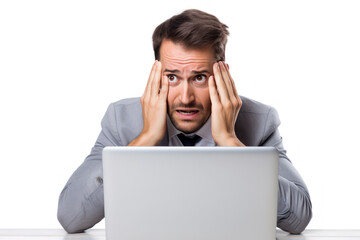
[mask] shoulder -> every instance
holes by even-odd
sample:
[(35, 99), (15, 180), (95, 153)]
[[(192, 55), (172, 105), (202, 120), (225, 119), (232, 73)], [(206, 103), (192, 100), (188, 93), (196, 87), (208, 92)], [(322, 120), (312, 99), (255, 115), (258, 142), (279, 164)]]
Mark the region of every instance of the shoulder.
[(280, 122), (277, 110), (273, 107), (251, 99), (243, 96), (240, 96), (240, 97), (242, 101), (242, 106), (240, 110), (239, 115), (250, 116), (256, 117), (262, 119), (266, 121), (271, 121), (276, 122), (279, 126)]
[(114, 135), (118, 136), (120, 142), (124, 145), (126, 145), (137, 136), (139, 135), (142, 129), (143, 124), (142, 117), (142, 110), (140, 98), (130, 98), (117, 101), (110, 104), (104, 117), (102, 121), (102, 129), (111, 129)]
[(280, 125), (280, 121), (276, 109), (268, 105), (262, 103), (243, 96), (240, 96), (242, 103), (235, 126), (235, 129), (239, 139), (247, 145), (260, 145), (264, 138), (276, 129)]
[(105, 115), (104, 119), (114, 122), (118, 123), (116, 124), (122, 123), (126, 123), (126, 124), (134, 122), (142, 119), (142, 111), (140, 98), (126, 98), (128, 99), (124, 99), (111, 103), (108, 108)]
[(251, 116), (255, 117), (264, 121), (270, 121), (279, 126), (280, 122), (277, 110), (273, 107), (243, 96), (240, 96), (240, 97), (242, 101), (242, 106), (240, 110), (239, 115), (247, 116)]
[(142, 113), (141, 107), (141, 103), (140, 98), (126, 98), (128, 99), (123, 99), (112, 103), (110, 104), (107, 110), (107, 114), (113, 115), (114, 114), (122, 114), (126, 113), (129, 114), (128, 117), (130, 117), (134, 115), (137, 115)]
[(240, 97), (242, 101), (242, 106), (240, 111), (241, 113), (256, 114), (268, 114), (271, 109), (272, 111), (273, 107), (270, 106), (254, 100), (243, 96), (240, 96)]
[(140, 107), (141, 109), (141, 102), (139, 97), (135, 98), (128, 98), (120, 100), (117, 101), (110, 104), (111, 106), (112, 104), (114, 108), (117, 109), (132, 107)]

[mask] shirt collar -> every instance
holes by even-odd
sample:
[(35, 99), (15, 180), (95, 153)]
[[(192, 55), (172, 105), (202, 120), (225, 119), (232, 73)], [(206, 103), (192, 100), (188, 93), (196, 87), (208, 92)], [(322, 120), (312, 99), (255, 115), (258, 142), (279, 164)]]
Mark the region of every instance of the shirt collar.
[(186, 134), (177, 129), (173, 124), (169, 116), (167, 114), (167, 123), (168, 135), (169, 139), (181, 133), (182, 133), (186, 136), (190, 136), (195, 134), (201, 137), (202, 138), (207, 140), (212, 143), (215, 143), (211, 133), (211, 115), (209, 118), (206, 122), (199, 130), (195, 132), (190, 134)]

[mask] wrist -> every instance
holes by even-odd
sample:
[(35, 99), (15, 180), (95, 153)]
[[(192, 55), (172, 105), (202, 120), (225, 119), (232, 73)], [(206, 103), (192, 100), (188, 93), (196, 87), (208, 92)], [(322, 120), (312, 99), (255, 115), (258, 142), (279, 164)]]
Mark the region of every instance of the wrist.
[(131, 142), (127, 145), (130, 146), (156, 146), (157, 144), (161, 139), (160, 137), (160, 139), (149, 133), (145, 133), (143, 132)]
[(241, 147), (245, 147), (245, 145), (235, 136), (233, 137), (229, 137), (222, 140), (218, 142), (215, 142), (220, 146), (228, 146)]

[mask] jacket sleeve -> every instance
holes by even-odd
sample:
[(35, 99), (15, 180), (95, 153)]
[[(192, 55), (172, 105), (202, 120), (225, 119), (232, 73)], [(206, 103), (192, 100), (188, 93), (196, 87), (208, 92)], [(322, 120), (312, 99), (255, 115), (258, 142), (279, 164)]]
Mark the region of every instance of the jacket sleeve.
[(277, 221), (277, 226), (283, 230), (295, 234), (299, 234), (306, 228), (312, 217), (312, 206), (308, 190), (302, 178), (286, 155), (286, 152), (282, 143), (282, 138), (278, 130), (278, 126), (281, 124), (277, 113), (275, 109), (271, 108), (268, 114), (264, 133), (263, 137), (262, 146), (275, 146), (279, 152), (279, 183), (278, 198)]
[(81, 232), (93, 226), (104, 218), (104, 203), (102, 161), (102, 151), (105, 146), (112, 146), (121, 145), (116, 128), (116, 122), (114, 106), (111, 103), (101, 123), (102, 129), (100, 134), (90, 154), (80, 166), (72, 175), (66, 184), (60, 195), (58, 205), (58, 211), (57, 216), (60, 223), (68, 233), (76, 233)]

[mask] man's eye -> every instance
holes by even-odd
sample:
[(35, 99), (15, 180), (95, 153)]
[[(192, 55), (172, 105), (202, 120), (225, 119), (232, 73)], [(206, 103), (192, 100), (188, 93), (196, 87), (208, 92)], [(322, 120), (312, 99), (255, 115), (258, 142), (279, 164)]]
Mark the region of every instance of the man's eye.
[(204, 75), (198, 75), (195, 77), (195, 81), (199, 83), (206, 81), (207, 77)]
[(169, 82), (176, 82), (177, 81), (177, 77), (174, 75), (170, 75), (172, 74), (168, 75)]

